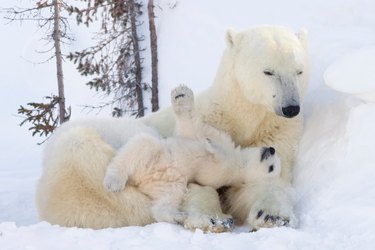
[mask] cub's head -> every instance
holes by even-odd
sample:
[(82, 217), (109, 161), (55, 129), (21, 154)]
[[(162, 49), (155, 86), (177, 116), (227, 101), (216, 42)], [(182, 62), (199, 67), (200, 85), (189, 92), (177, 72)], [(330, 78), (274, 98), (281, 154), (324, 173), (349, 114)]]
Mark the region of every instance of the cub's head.
[(275, 149), (272, 147), (249, 147), (242, 149), (242, 156), (243, 166), (245, 170), (246, 175), (246, 179), (250, 181), (253, 180), (267, 179), (272, 178), (279, 177), (281, 173), (281, 164), (280, 159), (277, 154)]
[(256, 28), (243, 32), (237, 32), (233, 30), (228, 30), (226, 36), (227, 46), (227, 50), (233, 69), (233, 76), (246, 100), (252, 103), (261, 105), (278, 115), (289, 118), (299, 115), (301, 102), (307, 85), (309, 70), (307, 48), (307, 33), (304, 29), (295, 34), (286, 28), (280, 27), (265, 26)]

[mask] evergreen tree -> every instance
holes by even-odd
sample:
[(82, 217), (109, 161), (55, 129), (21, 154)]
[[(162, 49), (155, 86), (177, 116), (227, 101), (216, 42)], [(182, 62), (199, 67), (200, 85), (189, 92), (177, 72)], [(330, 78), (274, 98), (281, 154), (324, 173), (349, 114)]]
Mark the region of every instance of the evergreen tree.
[(77, 24), (84, 24), (88, 26), (92, 24), (94, 20), (101, 20), (100, 30), (95, 37), (98, 42), (93, 46), (78, 52), (70, 53), (68, 58), (74, 62), (77, 66), (78, 71), (85, 76), (92, 76), (92, 79), (87, 83), (91, 88), (109, 95), (113, 95), (113, 100), (103, 105), (91, 108), (102, 108), (106, 106), (112, 106), (112, 116), (121, 116), (128, 114), (138, 117), (144, 116), (143, 91), (149, 90), (149, 86), (142, 81), (142, 59), (140, 55), (142, 50), (139, 44), (140, 38), (138, 28), (141, 25), (138, 20), (141, 13), (142, 4), (136, 0), (84, 0), (88, 5), (84, 8), (79, 8), (71, 6), (68, 11), (76, 16)]
[(66, 8), (66, 3), (62, 0), (39, 0), (34, 7), (28, 8), (19, 8), (17, 7), (4, 9), (1, 11), (6, 13), (5, 18), (12, 22), (15, 21), (35, 21), (38, 27), (45, 30), (45, 36), (43, 39), (48, 41), (51, 47), (47, 52), (53, 51), (53, 53), (47, 61), (55, 59), (56, 67), (56, 72), (58, 91), (58, 95), (52, 95), (44, 98), (48, 101), (44, 103), (29, 102), (26, 107), (21, 105), (17, 112), (25, 117), (21, 124), (21, 126), (27, 123), (31, 123), (31, 127), (28, 129), (32, 131), (32, 135), (48, 136), (58, 125), (70, 119), (71, 108), (66, 108), (65, 101), (64, 84), (63, 73), (61, 44), (65, 41), (71, 40), (67, 33), (68, 27), (68, 22), (67, 18), (61, 15), (62, 9)]

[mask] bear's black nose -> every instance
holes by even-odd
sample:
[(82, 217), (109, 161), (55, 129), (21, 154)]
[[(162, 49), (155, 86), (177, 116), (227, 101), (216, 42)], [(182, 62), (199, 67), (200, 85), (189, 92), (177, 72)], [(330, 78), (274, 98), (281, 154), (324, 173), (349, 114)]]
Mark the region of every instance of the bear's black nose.
[(282, 112), (285, 117), (290, 118), (294, 117), (298, 115), (300, 111), (300, 106), (287, 106), (282, 108)]

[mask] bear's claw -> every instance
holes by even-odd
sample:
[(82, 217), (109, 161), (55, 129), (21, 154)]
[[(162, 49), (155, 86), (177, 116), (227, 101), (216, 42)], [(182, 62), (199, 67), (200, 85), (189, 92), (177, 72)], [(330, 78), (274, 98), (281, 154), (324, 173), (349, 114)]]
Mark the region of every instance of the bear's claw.
[(290, 226), (290, 220), (288, 217), (284, 217), (277, 215), (273, 215), (265, 213), (264, 210), (259, 210), (255, 218), (256, 226), (253, 225), (250, 231), (251, 232), (256, 232), (258, 229), (263, 227), (268, 228), (284, 226)]
[(197, 218), (193, 219), (194, 218), (188, 218), (184, 223), (184, 227), (191, 230), (200, 229), (205, 232), (220, 233), (225, 232), (232, 231), (234, 227), (234, 220), (231, 218), (221, 218), (217, 217), (215, 218), (209, 217), (204, 216), (204, 217)]

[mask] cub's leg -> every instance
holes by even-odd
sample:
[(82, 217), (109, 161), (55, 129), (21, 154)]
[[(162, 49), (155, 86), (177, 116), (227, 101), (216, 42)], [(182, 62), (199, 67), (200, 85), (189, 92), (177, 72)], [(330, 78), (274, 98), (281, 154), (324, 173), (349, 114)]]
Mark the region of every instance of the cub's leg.
[(193, 123), (196, 122), (194, 115), (194, 95), (191, 89), (184, 85), (180, 85), (171, 91), (171, 101), (174, 112), (176, 118), (175, 135), (184, 137), (189, 138), (196, 138), (198, 132), (197, 126)]
[(183, 137), (191, 139), (204, 139), (211, 140), (219, 144), (233, 143), (229, 135), (203, 122), (201, 117), (198, 116), (195, 110), (194, 103), (194, 95), (191, 89), (184, 85), (181, 85), (172, 90), (171, 95), (171, 101), (174, 112), (175, 118), (175, 122), (174, 135)]
[[(225, 232), (233, 229), (233, 220), (231, 216), (222, 213), (219, 198), (216, 190), (210, 187), (205, 187), (194, 184), (189, 184), (187, 192), (185, 195), (182, 210), (186, 213), (187, 217), (184, 223), (184, 227), (192, 230), (198, 228), (204, 231), (217, 232)], [(206, 125), (197, 118), (194, 113), (194, 95), (191, 89), (182, 85), (171, 91), (171, 99), (172, 105), (176, 119), (175, 131), (175, 135), (193, 139), (211, 137), (212, 135), (216, 137), (218, 133), (217, 130)]]
[(136, 171), (141, 174), (146, 172), (147, 168), (151, 166), (156, 159), (163, 153), (164, 146), (162, 144), (160, 139), (148, 134), (139, 134), (131, 138), (126, 145), (124, 145), (113, 159), (107, 168), (103, 183), (105, 188), (109, 191), (118, 192), (123, 190), (128, 180), (128, 178), (133, 176)]

